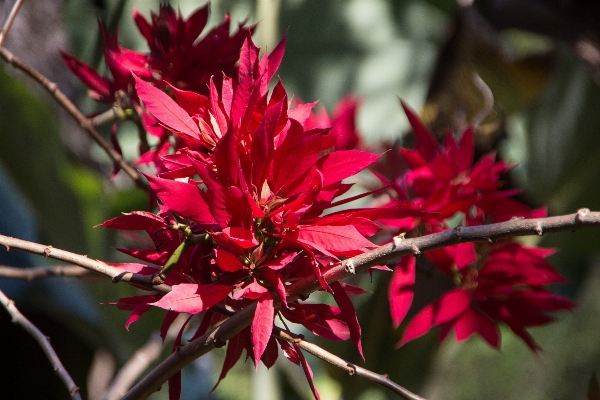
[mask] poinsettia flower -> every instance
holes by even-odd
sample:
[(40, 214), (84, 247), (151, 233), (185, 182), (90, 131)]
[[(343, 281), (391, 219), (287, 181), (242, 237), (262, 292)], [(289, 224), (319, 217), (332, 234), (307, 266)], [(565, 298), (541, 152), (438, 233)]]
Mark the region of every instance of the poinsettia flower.
[[(242, 345), (256, 364), (272, 365), (277, 344), (271, 337), (276, 307), (284, 318), (303, 325), (315, 334), (333, 340), (353, 340), (362, 356), (361, 331), (353, 304), (348, 295), (359, 292), (354, 288), (324, 281), (323, 272), (336, 262), (378, 247), (367, 239), (383, 228), (374, 221), (380, 218), (404, 218), (421, 213), (409, 205), (384, 208), (351, 209), (323, 215), (346, 200), (336, 200), (354, 185), (342, 182), (377, 161), (380, 155), (358, 150), (336, 150), (336, 138), (329, 128), (307, 128), (295, 118), (285, 89), (280, 80), (270, 91), (268, 86), (282, 59), (285, 43), (284, 39), (270, 54), (262, 56), (248, 34), (241, 51), (237, 78), (224, 76), (220, 86), (212, 78), (208, 85), (208, 95), (171, 87), (173, 97), (134, 73), (136, 94), (144, 108), (158, 124), (177, 138), (176, 151), (160, 157), (161, 166), (158, 175), (146, 175), (152, 190), (160, 202), (159, 215), (153, 217), (139, 213), (122, 216), (106, 222), (104, 226), (121, 229), (141, 229), (162, 241), (157, 249), (125, 251), (134, 256), (161, 266), (169, 265), (168, 280), (172, 275), (185, 277), (186, 281), (174, 282), (172, 292), (155, 299), (136, 299), (144, 311), (150, 306), (162, 307), (170, 312), (202, 313), (202, 332), (213, 323), (213, 317), (206, 307), (216, 301), (238, 310), (257, 300), (257, 307), (251, 327), (229, 346), (221, 379), (241, 355)], [(286, 288), (296, 280), (312, 275), (317, 278), (323, 289), (331, 293), (338, 306), (287, 301)], [(369, 196), (369, 192), (354, 197)]]
[(303, 104), (298, 102), (295, 107), (297, 110), (292, 118), (297, 117), (302, 118), (300, 122), (304, 121), (305, 129), (324, 128), (332, 127), (331, 134), (336, 136), (335, 148), (338, 150), (351, 150), (363, 147), (361, 137), (356, 126), (356, 114), (361, 101), (355, 96), (348, 95), (340, 100), (336, 105), (331, 116), (327, 112), (324, 108), (320, 108), (316, 113), (307, 112), (304, 118), (299, 114), (305, 110), (310, 111), (316, 103)]
[(516, 243), (507, 243), (494, 248), (480, 269), (468, 268), (461, 271), (462, 281), (461, 286), (445, 294), (438, 300), (422, 309), (409, 323), (399, 346), (423, 335), (436, 326), (442, 326), (441, 336), (442, 340), (453, 328), (457, 340), (462, 341), (477, 333), (489, 344), (497, 349), (500, 345), (500, 335), (497, 324), (504, 323), (534, 351), (540, 350), (539, 346), (527, 331), (529, 327), (544, 325), (555, 320), (551, 313), (563, 310), (571, 310), (575, 304), (569, 299), (551, 292), (545, 286), (549, 284), (565, 282), (564, 280), (545, 259), (552, 251), (534, 247), (526, 247)]
[(240, 49), (245, 38), (254, 28), (240, 23), (236, 32), (232, 36), (230, 28), (230, 17), (226, 14), (224, 22), (202, 35), (208, 20), (208, 4), (196, 10), (186, 19), (170, 5), (162, 4), (158, 13), (151, 13), (150, 22), (134, 8), (133, 18), (139, 31), (147, 42), (150, 51), (145, 53), (129, 50), (119, 44), (117, 34), (111, 34), (104, 25), (100, 23), (100, 28), (104, 41), (104, 49), (105, 61), (113, 79), (103, 77), (90, 66), (65, 52), (61, 52), (67, 66), (90, 90), (91, 97), (98, 101), (110, 103), (115, 102), (115, 94), (118, 89), (131, 95), (130, 84), (133, 83), (131, 72), (143, 79), (163, 88), (169, 85), (179, 88), (207, 94), (207, 85), (212, 76), (219, 82), (223, 75), (234, 76), (237, 71), (236, 64), (239, 58)]
[[(525, 328), (552, 321), (548, 313), (573, 308), (573, 302), (546, 290), (545, 285), (565, 281), (545, 259), (552, 251), (536, 248), (526, 248), (514, 243), (504, 242), (501, 247), (485, 244), (463, 243), (426, 252), (424, 258), (453, 281), (458, 286), (420, 311), (409, 324), (400, 345), (423, 335), (436, 326), (441, 326), (444, 337), (453, 327), (458, 340), (463, 340), (478, 332), (492, 347), (498, 347), (500, 342), (497, 323), (506, 323), (533, 351), (538, 348)], [(393, 197), (382, 207), (392, 207), (409, 203), (416, 209), (428, 212), (420, 216), (409, 217), (403, 220), (379, 220), (387, 225), (403, 232), (408, 236), (439, 232), (457, 226), (466, 226), (505, 221), (515, 217), (542, 217), (546, 215), (546, 208), (534, 210), (513, 198), (519, 190), (502, 190), (501, 175), (510, 170), (511, 166), (489, 154), (474, 162), (473, 129), (467, 129), (458, 140), (449, 132), (441, 145), (406, 104), (402, 104), (416, 138), (415, 149), (399, 149), (400, 162), (375, 165), (380, 171), (376, 174), (386, 186), (394, 190)], [(389, 289), (390, 311), (393, 323), (397, 327), (402, 323), (410, 308), (414, 294), (415, 272), (415, 257), (404, 257), (396, 264)]]

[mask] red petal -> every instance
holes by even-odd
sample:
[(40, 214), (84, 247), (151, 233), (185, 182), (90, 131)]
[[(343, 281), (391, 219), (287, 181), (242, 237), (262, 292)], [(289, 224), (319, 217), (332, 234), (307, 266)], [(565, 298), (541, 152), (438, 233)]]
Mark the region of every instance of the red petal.
[(339, 307), (343, 317), (347, 324), (350, 332), (350, 338), (357, 346), (359, 352), (364, 361), (364, 356), (361, 341), (361, 329), (357, 317), (355, 309), (352, 302), (345, 291), (345, 290), (339, 282), (335, 281), (330, 284), (333, 291), (334, 298)]
[(323, 186), (326, 186), (352, 176), (356, 174), (376, 161), (381, 155), (371, 153), (357, 150), (347, 150), (345, 151), (335, 151), (322, 158), (319, 162), (320, 168), (324, 176), (324, 181)]
[(355, 227), (351, 225), (345, 226), (299, 226), (297, 232), (297, 238), (304, 243), (310, 245), (317, 250), (324, 248), (336, 255), (353, 255), (361, 252), (361, 249), (378, 247), (358, 233)]
[(122, 216), (116, 217), (96, 226), (108, 227), (107, 228), (123, 230), (137, 230), (156, 231), (166, 227), (166, 224), (162, 218), (152, 213), (143, 211), (134, 211), (130, 213), (126, 213)]
[(456, 289), (445, 294), (437, 301), (427, 306), (418, 313), (411, 321), (405, 332), (403, 337), (398, 346), (401, 346), (408, 342), (425, 334), (434, 327), (451, 320), (462, 314), (469, 306), (471, 298), (469, 292), (461, 289)]
[(184, 283), (172, 286), (172, 290), (152, 305), (168, 310), (192, 314), (196, 314), (209, 308), (223, 300), (235, 287), (215, 284), (190, 284)]
[(440, 146), (436, 140), (434, 135), (423, 124), (415, 112), (405, 103), (401, 100), (401, 104), (417, 139), (417, 145), (416, 147), (426, 160), (432, 161), (438, 153), (440, 149)]
[(217, 382), (211, 391), (214, 391), (222, 379), (224, 379), (229, 371), (237, 362), (241, 356), (245, 346), (247, 330), (243, 330), (228, 341), (228, 345), (226, 354), (221, 373)]
[(416, 260), (414, 256), (404, 256), (395, 267), (391, 281), (388, 293), (390, 304), (390, 310), (393, 323), (396, 329), (405, 317), (412, 303), (414, 295), (415, 271)]
[(296, 349), (300, 359), (301, 364), (308, 382), (311, 388), (311, 390), (315, 398), (315, 399), (320, 400), (320, 397), (318, 392), (315, 386), (314, 385), (313, 378), (313, 374), (311, 369), (308, 363), (304, 357), (300, 349), (295, 344), (294, 346)]
[(234, 272), (244, 268), (244, 266), (237, 256), (230, 252), (221, 248), (219, 248), (214, 250), (217, 264), (223, 271), (230, 272)]
[(274, 312), (273, 300), (269, 292), (267, 292), (259, 299), (254, 317), (251, 328), (254, 353), (254, 358), (257, 370), (258, 368), (258, 360), (260, 360), (264, 352), (271, 337), (271, 333), (273, 328)]
[(208, 206), (203, 198), (200, 190), (196, 185), (160, 178), (150, 175), (145, 175), (149, 182), (151, 187), (163, 203), (170, 209), (183, 217), (191, 219), (201, 224), (210, 224), (215, 222), (215, 218), (211, 214)]
[(90, 89), (97, 93), (99, 101), (108, 102), (113, 102), (112, 87), (112, 82), (108, 79), (102, 76), (89, 65), (85, 63), (73, 56), (65, 52), (60, 51), (61, 54), (65, 63), (72, 72)]
[(161, 90), (153, 86), (134, 75), (137, 94), (144, 103), (146, 107), (161, 123), (170, 128), (177, 134), (185, 139), (195, 141), (193, 142), (202, 143), (200, 132), (198, 127), (187, 112), (178, 105), (174, 100)]

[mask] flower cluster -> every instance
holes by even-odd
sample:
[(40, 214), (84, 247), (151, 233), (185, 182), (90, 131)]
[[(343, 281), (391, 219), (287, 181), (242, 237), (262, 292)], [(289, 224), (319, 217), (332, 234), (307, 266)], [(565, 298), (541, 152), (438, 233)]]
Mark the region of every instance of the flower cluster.
[[(331, 340), (353, 340), (362, 356), (360, 327), (349, 294), (361, 293), (360, 289), (337, 282), (327, 284), (322, 273), (340, 260), (376, 248), (367, 238), (382, 230), (373, 220), (380, 218), (404, 218), (416, 213), (402, 206), (379, 209), (354, 209), (324, 214), (329, 209), (345, 202), (334, 200), (349, 190), (353, 185), (341, 182), (377, 161), (378, 155), (358, 150), (334, 150), (337, 138), (324, 128), (306, 128), (313, 105), (299, 105), (289, 110), (287, 92), (280, 81), (269, 93), (268, 84), (280, 64), (284, 48), (284, 40), (269, 55), (261, 56), (249, 35), (241, 48), (238, 79), (224, 76), (220, 91), (212, 79), (209, 83), (209, 95), (172, 88), (174, 98), (134, 75), (137, 96), (163, 127), (179, 138), (194, 144), (195, 148), (184, 147), (162, 157), (159, 176), (147, 175), (151, 188), (160, 201), (159, 215), (143, 212), (134, 212), (107, 221), (102, 226), (124, 230), (145, 230), (154, 241), (156, 248), (123, 251), (147, 263), (163, 266), (160, 270), (141, 264), (118, 264), (124, 271), (162, 276), (173, 289), (167, 294), (152, 294), (122, 299), (115, 305), (133, 311), (127, 326), (152, 306), (168, 309), (162, 331), (166, 330), (177, 313), (203, 314), (195, 338), (224, 318), (209, 309), (219, 303), (238, 311), (257, 299), (258, 304), (252, 325), (229, 342), (221, 379), (240, 357), (244, 348), (257, 365), (260, 360), (269, 368), (277, 358), (277, 340), (271, 336), (274, 317), (277, 312), (287, 320), (302, 325), (315, 334)], [(323, 289), (331, 293), (338, 306), (287, 301), (286, 287), (310, 274), (316, 276)], [(298, 349), (280, 340), (279, 344), (290, 360), (302, 364), (310, 381), (309, 369)]]
[[(350, 97), (342, 100), (331, 119), (324, 111), (313, 113), (314, 103), (291, 102), (281, 80), (270, 87), (283, 57), (285, 39), (269, 54), (262, 55), (251, 39), (252, 28), (241, 25), (232, 37), (229, 31), (229, 18), (199, 40), (207, 20), (207, 6), (196, 11), (186, 20), (165, 4), (149, 21), (134, 11), (134, 20), (150, 48), (150, 53), (138, 53), (119, 46), (117, 38), (100, 25), (105, 42), (105, 59), (113, 79), (106, 78), (72, 56), (62, 53), (67, 65), (89, 88), (94, 99), (112, 104), (122, 93), (130, 99), (142, 128), (159, 139), (154, 149), (147, 149), (137, 162), (153, 165), (156, 173), (146, 175), (159, 212), (135, 211), (104, 222), (101, 226), (127, 231), (145, 231), (154, 247), (141, 249), (119, 249), (144, 263), (113, 264), (124, 271), (145, 275), (172, 288), (168, 293), (154, 293), (119, 299), (115, 306), (131, 312), (126, 328), (152, 307), (167, 309), (161, 329), (163, 337), (179, 313), (190, 314), (173, 347), (181, 345), (183, 329), (195, 315), (200, 319), (192, 341), (226, 318), (226, 312), (237, 311), (257, 302), (253, 323), (230, 339), (219, 382), (241, 357), (244, 350), (257, 366), (262, 361), (269, 368), (277, 361), (279, 347), (288, 359), (302, 367), (317, 399), (310, 369), (298, 346), (271, 336), (275, 316), (300, 325), (317, 335), (332, 340), (353, 340), (362, 356), (361, 331), (350, 296), (365, 292), (360, 288), (338, 282), (327, 283), (323, 274), (338, 262), (378, 247), (368, 239), (384, 229), (414, 237), (454, 227), (478, 225), (521, 217), (545, 216), (545, 210), (533, 210), (513, 198), (517, 192), (502, 190), (500, 178), (511, 166), (487, 154), (475, 164), (472, 131), (467, 129), (458, 142), (448, 133), (442, 147), (411, 110), (403, 105), (416, 137), (416, 148), (388, 152), (384, 157), (365, 151), (354, 122), (358, 101)], [(421, 336), (438, 325), (444, 338), (453, 328), (458, 341), (477, 333), (493, 347), (500, 347), (498, 323), (505, 323), (534, 350), (538, 348), (526, 329), (552, 321), (551, 312), (573, 308), (573, 302), (548, 291), (547, 285), (565, 281), (545, 259), (553, 251), (506, 241), (488, 244), (463, 243), (425, 253), (426, 259), (455, 282), (456, 287), (420, 311), (409, 323), (400, 345)], [(389, 292), (392, 318), (396, 328), (405, 319), (414, 295), (416, 259), (407, 255), (395, 265)], [(288, 298), (288, 286), (306, 277), (314, 277), (338, 305), (314, 304)], [(354, 186), (344, 180), (371, 166), (384, 187), (346, 199), (339, 199)], [(336, 207), (370, 195), (376, 195), (378, 207), (332, 211)], [(180, 374), (170, 379), (170, 398), (179, 398)], [(380, 157), (401, 161), (381, 163)]]
[(220, 82), (223, 75), (236, 76), (240, 49), (246, 37), (253, 29), (240, 24), (234, 36), (230, 32), (230, 17), (226, 16), (225, 21), (200, 37), (208, 21), (208, 5), (197, 10), (185, 19), (168, 4), (160, 5), (159, 14), (152, 13), (150, 22), (134, 8), (133, 18), (139, 31), (146, 41), (149, 48), (149, 53), (137, 52), (123, 47), (118, 42), (117, 34), (111, 34), (105, 26), (99, 22), (100, 28), (104, 42), (104, 54), (106, 66), (112, 75), (112, 79), (102, 76), (88, 64), (65, 52), (61, 52), (65, 63), (78, 78), (89, 88), (90, 97), (100, 102), (113, 103), (118, 91), (133, 95), (132, 87), (133, 79), (131, 73), (161, 88), (172, 86), (181, 89), (207, 94), (207, 85), (211, 77)]
[[(246, 37), (255, 29), (240, 22), (236, 32), (232, 34), (230, 30), (230, 17), (226, 14), (224, 22), (202, 35), (208, 20), (208, 5), (198, 9), (185, 19), (168, 4), (160, 5), (159, 14), (151, 13), (151, 22), (134, 9), (133, 18), (139, 31), (146, 41), (149, 48), (147, 53), (138, 52), (125, 48), (119, 44), (117, 33), (111, 34), (103, 24), (99, 22), (100, 29), (104, 42), (104, 55), (105, 63), (113, 79), (101, 75), (88, 64), (65, 52), (61, 52), (66, 65), (89, 89), (89, 96), (98, 102), (114, 104), (121, 110), (120, 117), (124, 119), (130, 119), (138, 124), (141, 132), (140, 150), (141, 156), (135, 164), (160, 164), (160, 156), (166, 154), (172, 146), (179, 147), (189, 147), (193, 144), (182, 140), (172, 143), (170, 132), (157, 125), (157, 121), (140, 103), (134, 88), (133, 74), (165, 91), (177, 88), (208, 95), (208, 85), (211, 78), (219, 88), (224, 75), (235, 76), (241, 47)], [(154, 137), (158, 143), (150, 146), (146, 137), (146, 132)], [(118, 142), (115, 135), (117, 123), (113, 129), (113, 142)], [(115, 164), (114, 175), (120, 170)]]
[[(497, 323), (504, 323), (533, 350), (540, 349), (525, 328), (549, 323), (554, 319), (549, 313), (573, 308), (574, 304), (568, 299), (550, 292), (545, 286), (566, 281), (545, 258), (552, 254), (552, 250), (525, 246), (511, 240), (503, 240), (496, 243), (464, 243), (427, 252), (424, 257), (439, 270), (455, 282), (456, 288), (423, 309), (409, 322), (399, 346), (423, 335), (435, 326), (441, 326), (441, 339), (454, 328), (456, 340), (465, 340), (476, 332), (491, 346), (499, 348), (500, 340)], [(546, 216), (546, 209), (533, 210), (512, 197), (519, 192), (515, 190), (502, 190), (501, 175), (512, 168), (504, 162), (495, 162), (493, 153), (486, 155), (473, 165), (474, 155), (473, 133), (471, 129), (466, 130), (458, 143), (449, 132), (442, 147), (437, 141), (433, 133), (427, 130), (412, 110), (402, 104), (416, 137), (416, 147), (412, 150), (401, 148), (398, 153), (406, 168), (379, 169), (392, 176), (387, 179), (383, 173), (379, 174), (380, 179), (393, 190), (393, 198), (382, 207), (399, 206), (407, 202), (425, 213), (421, 216), (386, 222), (410, 236), (432, 233), (451, 228), (506, 221), (512, 218), (533, 218)], [(407, 314), (412, 302), (416, 260), (411, 256), (402, 258), (395, 268), (389, 290), (392, 322), (398, 327)]]

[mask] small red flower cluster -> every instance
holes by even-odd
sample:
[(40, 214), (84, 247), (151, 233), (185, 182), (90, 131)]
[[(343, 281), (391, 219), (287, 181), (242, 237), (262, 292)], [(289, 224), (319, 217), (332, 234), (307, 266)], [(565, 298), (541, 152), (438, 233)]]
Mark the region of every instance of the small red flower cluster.
[(159, 15), (152, 13), (150, 22), (136, 10), (133, 11), (133, 18), (139, 31), (147, 42), (150, 52), (142, 53), (122, 47), (118, 42), (117, 34), (112, 35), (104, 25), (99, 22), (100, 29), (104, 42), (104, 52), (105, 62), (113, 78), (103, 77), (92, 67), (66, 52), (61, 52), (66, 65), (89, 89), (90, 97), (100, 102), (113, 103), (118, 90), (136, 97), (132, 88), (133, 81), (132, 72), (142, 79), (164, 89), (169, 85), (182, 89), (207, 94), (207, 84), (212, 77), (220, 82), (223, 75), (236, 76), (240, 49), (245, 39), (254, 28), (239, 24), (237, 32), (231, 37), (230, 32), (230, 17), (225, 15), (225, 21), (199, 38), (207, 23), (209, 10), (207, 5), (197, 10), (186, 20), (169, 5), (165, 4), (160, 6)]
[[(377, 207), (330, 212), (332, 208), (369, 195), (383, 193), (381, 189), (338, 201), (353, 185), (342, 181), (375, 163), (381, 156), (365, 151), (354, 126), (357, 99), (344, 99), (332, 119), (324, 112), (313, 114), (314, 103), (291, 103), (281, 80), (268, 89), (283, 57), (285, 41), (262, 58), (250, 35), (253, 28), (240, 26), (235, 36), (229, 35), (229, 19), (198, 40), (207, 20), (208, 7), (201, 8), (185, 20), (169, 6), (163, 6), (150, 22), (134, 11), (135, 22), (150, 47), (150, 54), (138, 53), (121, 47), (102, 25), (106, 61), (114, 80), (106, 78), (72, 56), (62, 53), (68, 66), (90, 88), (93, 99), (113, 103), (118, 90), (128, 94), (144, 128), (161, 140), (137, 161), (155, 166), (156, 175), (146, 175), (160, 206), (157, 214), (138, 210), (107, 221), (101, 226), (128, 231), (146, 231), (155, 248), (122, 251), (146, 263), (114, 264), (124, 271), (157, 277), (171, 287), (171, 292), (122, 298), (115, 305), (131, 312), (126, 328), (154, 305), (167, 310), (161, 329), (162, 337), (180, 312), (201, 317), (192, 341), (226, 318), (218, 309), (240, 310), (257, 300), (257, 308), (252, 324), (230, 339), (219, 382), (240, 358), (244, 349), (257, 366), (260, 361), (270, 368), (278, 358), (278, 345), (289, 360), (302, 366), (316, 398), (311, 369), (297, 346), (271, 336), (275, 315), (301, 325), (313, 333), (331, 340), (353, 340), (362, 356), (360, 327), (349, 295), (364, 293), (362, 289), (338, 282), (327, 283), (322, 274), (339, 261), (378, 247), (367, 239), (382, 230), (384, 225), (413, 236), (449, 229), (449, 220), (470, 226), (522, 217), (545, 216), (545, 210), (534, 211), (512, 198), (514, 191), (500, 191), (500, 175), (510, 168), (489, 154), (472, 167), (474, 156), (472, 130), (467, 130), (458, 143), (449, 133), (442, 147), (408, 107), (404, 107), (418, 141), (414, 150), (399, 149), (406, 168), (393, 170), (389, 179), (376, 171), (392, 199)], [(571, 301), (547, 291), (546, 285), (564, 280), (545, 259), (552, 252), (507, 241), (495, 245), (463, 243), (426, 253), (425, 258), (456, 282), (457, 287), (420, 311), (408, 325), (401, 345), (428, 332), (432, 327), (441, 326), (443, 337), (454, 327), (458, 341), (478, 333), (492, 346), (499, 347), (498, 321), (505, 323), (533, 349), (538, 347), (525, 329), (552, 321), (551, 312), (573, 308)], [(395, 268), (389, 292), (392, 318), (397, 327), (405, 317), (412, 302), (416, 263), (413, 256), (402, 258)], [(314, 275), (338, 306), (289, 301), (286, 290), (293, 282)], [(170, 380), (170, 397), (179, 398), (180, 374)], [(180, 345), (183, 327), (174, 345)]]
[[(454, 327), (456, 339), (462, 341), (477, 332), (491, 346), (499, 348), (500, 340), (497, 323), (503, 322), (533, 350), (540, 349), (525, 328), (550, 323), (554, 319), (549, 313), (574, 308), (573, 302), (548, 290), (547, 285), (566, 281), (545, 258), (552, 254), (552, 250), (525, 246), (511, 240), (502, 240), (495, 244), (479, 243), (464, 243), (428, 252), (423, 256), (443, 273), (451, 277), (457, 287), (420, 311), (409, 323), (399, 346), (425, 334), (434, 327), (441, 326), (442, 340)], [(458, 143), (450, 132), (446, 137), (443, 146), (439, 145), (433, 133), (427, 130), (411, 109), (402, 104), (417, 140), (415, 150), (400, 148), (399, 153), (407, 168), (390, 172), (395, 176), (390, 180), (379, 174), (382, 181), (394, 190), (395, 197), (382, 207), (399, 206), (408, 202), (423, 212), (423, 216), (406, 218), (400, 221), (387, 221), (389, 225), (397, 227), (410, 236), (432, 233), (458, 226), (471, 226), (504, 221), (517, 217), (533, 218), (546, 216), (546, 209), (533, 210), (511, 197), (519, 192), (514, 190), (502, 191), (500, 176), (512, 168), (504, 162), (495, 162), (493, 153), (484, 156), (473, 166), (474, 146), (471, 128), (465, 131)], [(415, 280), (415, 257), (409, 256), (402, 259), (395, 268), (389, 291), (392, 320), (396, 327), (403, 321), (412, 303)]]

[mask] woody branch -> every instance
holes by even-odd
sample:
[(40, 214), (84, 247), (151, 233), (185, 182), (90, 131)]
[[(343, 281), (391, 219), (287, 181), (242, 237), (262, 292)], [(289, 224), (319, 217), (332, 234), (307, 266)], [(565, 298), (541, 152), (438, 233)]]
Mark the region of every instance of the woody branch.
[(29, 333), (39, 344), (51, 364), (53, 369), (63, 382), (67, 388), (73, 400), (81, 400), (81, 396), (79, 392), (79, 387), (76, 385), (71, 377), (64, 367), (50, 343), (50, 339), (46, 336), (19, 311), (12, 300), (5, 295), (1, 290), (0, 293), (0, 302), (12, 318), (12, 322), (19, 325)]
[(137, 186), (145, 190), (149, 190), (149, 185), (139, 172), (125, 161), (120, 153), (103, 138), (95, 128), (95, 124), (93, 120), (85, 116), (68, 98), (58, 87), (56, 83), (51, 81), (44, 75), (26, 63), (4, 47), (0, 45), (0, 57), (15, 68), (23, 72), (37, 82), (50, 93), (60, 106), (66, 110), (79, 125), (106, 153), (112, 161), (118, 165), (134, 182)]

